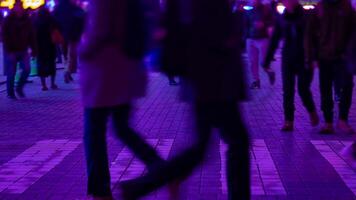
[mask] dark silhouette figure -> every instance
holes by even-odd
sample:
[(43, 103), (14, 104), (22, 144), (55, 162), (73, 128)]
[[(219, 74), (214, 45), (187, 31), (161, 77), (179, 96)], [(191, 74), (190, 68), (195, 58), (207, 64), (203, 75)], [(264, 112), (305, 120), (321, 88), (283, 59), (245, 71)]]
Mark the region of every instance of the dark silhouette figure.
[[(122, 195), (125, 199), (136, 199), (149, 193), (166, 184), (186, 179), (202, 161), (206, 152), (213, 127), (219, 128), (222, 139), (228, 144), (227, 159), (227, 169), (229, 199), (234, 200), (241, 199), (246, 200), (250, 199), (249, 139), (248, 134), (241, 117), (237, 102), (245, 98), (245, 93), (240, 47), (241, 36), (238, 32), (235, 19), (227, 0), (198, 0), (196, 1), (167, 1), (178, 6), (166, 11), (168, 17), (178, 17), (178, 19), (167, 19), (174, 22), (178, 22), (182, 16), (179, 11), (184, 11), (185, 22), (190, 25), (190, 32), (187, 36), (192, 40), (187, 40), (187, 56), (186, 65), (181, 65), (182, 68), (176, 70), (174, 74), (182, 73), (185, 82), (184, 86), (190, 85), (189, 89), (193, 92), (191, 99), (195, 107), (196, 141), (192, 146), (166, 163), (157, 166), (144, 176), (133, 180), (121, 183)], [(179, 34), (179, 32), (169, 32), (174, 29), (167, 28), (167, 38), (173, 37), (169, 34)], [(175, 12), (175, 16), (171, 12)]]

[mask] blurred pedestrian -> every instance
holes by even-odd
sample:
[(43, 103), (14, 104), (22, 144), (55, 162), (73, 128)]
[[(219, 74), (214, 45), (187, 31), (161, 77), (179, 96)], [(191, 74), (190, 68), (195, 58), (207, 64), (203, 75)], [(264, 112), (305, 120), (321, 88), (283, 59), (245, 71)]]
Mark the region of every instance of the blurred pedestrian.
[(77, 5), (75, 0), (59, 0), (59, 1), (53, 12), (53, 14), (59, 26), (60, 31), (63, 36), (65, 40), (65, 44), (63, 46), (63, 53), (66, 59), (66, 53), (68, 56), (69, 62), (64, 75), (64, 79), (66, 83), (73, 81), (72, 74), (76, 72), (78, 64), (77, 47), (81, 37), (84, 28), (85, 20), (85, 12), (82, 8)]
[(51, 15), (50, 11), (44, 6), (39, 9), (35, 22), (38, 52), (37, 59), (38, 74), (40, 77), (43, 91), (47, 91), (48, 89), (46, 82), (46, 77), (50, 76), (51, 80), (51, 89), (56, 89), (59, 87), (55, 84), (56, 72), (56, 42), (57, 42), (55, 37), (61, 37), (58, 28), (54, 19)]
[(13, 8), (10, 12), (9, 16), (5, 18), (2, 29), (2, 33), (4, 48), (4, 62), (6, 70), (7, 78), (7, 94), (10, 99), (16, 99), (15, 90), (15, 76), (17, 71), (17, 67), (18, 63), (22, 71), (18, 82), (16, 88), (16, 92), (19, 97), (26, 97), (23, 90), (30, 72), (30, 56), (28, 50), (31, 49), (31, 56), (36, 56), (35, 40), (35, 36), (32, 23), (30, 17), (26, 13), (22, 6), (21, 1), (16, 1)]
[[(233, 200), (239, 199), (250, 200), (249, 138), (237, 103), (245, 98), (241, 55), (239, 42), (241, 35), (236, 34), (236, 23), (228, 0), (198, 0), (196, 1), (168, 1), (167, 3), (174, 3), (180, 5), (177, 9), (181, 11), (192, 29), (187, 49), (189, 58), (184, 70), (185, 85), (190, 85), (190, 89), (193, 93), (192, 100), (194, 105), (196, 129), (196, 140), (190, 148), (163, 164), (158, 166), (142, 177), (120, 183), (123, 199), (137, 199), (169, 183), (182, 181), (188, 177), (198, 165), (202, 162), (208, 146), (213, 127), (219, 128), (223, 140), (228, 146), (227, 157), (228, 199)], [(172, 34), (179, 34), (167, 31), (167, 38)], [(176, 74), (182, 71), (176, 70)], [(181, 17), (181, 14), (174, 17)]]
[(339, 90), (340, 100), (339, 106), (338, 127), (342, 132), (352, 133), (354, 132), (348, 121), (349, 113), (352, 101), (353, 85), (353, 75), (347, 70), (346, 57), (347, 47), (351, 40), (351, 35), (354, 28), (354, 12), (349, 0), (323, 0), (316, 6), (316, 13), (310, 22), (308, 34), (308, 44), (311, 44), (314, 50), (309, 53), (310, 60), (317, 60), (319, 64), (320, 76), (321, 108), (324, 114), (325, 124), (320, 132), (325, 134), (334, 132), (333, 122), (334, 118), (333, 85)]
[(147, 79), (146, 72), (143, 66), (144, 47), (145, 37), (143, 11), (137, 1), (131, 0), (92, 0), (89, 7), (88, 24), (85, 30), (79, 52), (80, 58), (80, 80), (81, 90), (84, 108), (84, 142), (87, 165), (88, 185), (87, 194), (94, 199), (112, 199), (108, 159), (106, 143), (106, 127), (109, 117), (111, 117), (116, 136), (133, 151), (135, 155), (145, 163), (149, 169), (153, 168), (154, 164), (163, 161), (153, 147), (149, 146), (140, 135), (131, 128), (129, 123), (132, 110), (132, 104), (135, 99), (144, 96)]
[(252, 72), (253, 81), (250, 87), (252, 89), (260, 89), (260, 80), (259, 69), (262, 65), (265, 58), (268, 45), (269, 32), (269, 28), (273, 25), (273, 15), (271, 9), (266, 5), (262, 4), (262, 0), (251, 0), (252, 6), (250, 10), (245, 10), (245, 31), (246, 45), (248, 57), (248, 61)]
[(305, 63), (305, 47), (304, 43), (305, 37), (305, 30), (307, 25), (306, 20), (307, 20), (305, 12), (301, 4), (296, 0), (282, 0), (286, 8), (283, 14), (277, 19), (273, 34), (270, 43), (264, 66), (265, 69), (270, 70), (270, 64), (281, 39), (284, 39), (284, 44), (282, 52), (282, 69), (283, 99), (284, 117), (285, 121), (281, 131), (294, 131), (294, 118), (295, 106), (294, 104), (296, 79), (297, 81), (298, 91), (303, 103), (309, 114), (312, 126), (316, 126), (319, 122), (319, 118), (317, 114), (315, 105), (310, 88), (313, 78), (313, 70), (312, 66)]

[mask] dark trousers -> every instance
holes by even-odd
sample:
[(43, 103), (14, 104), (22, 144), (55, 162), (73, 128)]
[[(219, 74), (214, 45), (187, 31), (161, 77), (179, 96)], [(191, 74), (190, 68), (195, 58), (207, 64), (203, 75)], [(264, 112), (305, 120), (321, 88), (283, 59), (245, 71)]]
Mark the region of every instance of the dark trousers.
[(249, 137), (246, 129), (243, 123), (238, 109), (235, 103), (230, 103), (205, 103), (196, 105), (196, 122), (197, 130), (196, 134), (197, 138), (195, 143), (191, 147), (161, 166), (156, 168), (145, 176), (129, 181), (122, 183), (123, 188), (132, 192), (132, 198), (134, 199), (147, 194), (166, 184), (175, 180), (181, 180), (187, 178), (202, 161), (206, 152), (213, 127), (218, 127), (222, 138), (228, 146), (227, 157), (227, 166), (228, 200), (249, 200), (251, 195), (250, 190), (250, 169), (249, 146)]
[(283, 90), (283, 100), (284, 116), (286, 121), (294, 121), (294, 117), (295, 107), (294, 103), (295, 95), (295, 91), (296, 79), (297, 81), (297, 85), (298, 93), (301, 98), (303, 104), (309, 113), (315, 112), (316, 108), (315, 105), (310, 88), (313, 78), (313, 70), (304, 68), (303, 65), (305, 64), (301, 64), (301, 66), (294, 66), (297, 64), (293, 63), (284, 62), (282, 68)]
[(352, 74), (348, 72), (346, 61), (339, 59), (341, 60), (333, 60), (331, 61), (321, 60), (319, 64), (320, 66), (320, 81), (321, 103), (321, 108), (323, 112), (325, 120), (328, 124), (333, 122), (333, 110), (334, 106), (333, 97), (333, 84), (335, 84), (335, 88), (338, 88), (340, 94), (339, 99), (340, 97), (339, 110), (339, 119), (347, 121), (348, 120), (349, 112), (351, 105), (352, 101), (353, 83), (353, 78)]
[(19, 80), (17, 84), (17, 89), (22, 90), (24, 87), (31, 70), (30, 67), (30, 58), (27, 52), (25, 51), (26, 52), (10, 53), (5, 53), (4, 56), (4, 61), (6, 71), (7, 79), (7, 93), (10, 97), (15, 95), (14, 86), (15, 88), (15, 78), (17, 70), (17, 63), (22, 71)]
[(84, 118), (85, 131), (84, 136), (85, 152), (87, 164), (88, 186), (88, 195), (92, 195), (98, 197), (111, 195), (110, 177), (106, 141), (106, 134), (108, 118), (111, 114), (113, 124), (117, 137), (130, 148), (137, 157), (147, 165), (150, 166), (157, 162), (161, 162), (161, 159), (153, 148), (146, 143), (136, 132), (129, 127), (130, 105), (122, 105), (120, 106), (105, 108), (86, 108), (84, 111)]

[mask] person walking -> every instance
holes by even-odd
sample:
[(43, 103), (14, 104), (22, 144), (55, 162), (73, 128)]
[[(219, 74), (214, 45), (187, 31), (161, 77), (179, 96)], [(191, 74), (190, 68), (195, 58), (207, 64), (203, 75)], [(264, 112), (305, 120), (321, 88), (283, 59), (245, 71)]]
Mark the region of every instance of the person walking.
[(269, 33), (269, 29), (273, 24), (273, 15), (271, 9), (266, 5), (262, 4), (262, 0), (252, 0), (252, 9), (245, 12), (245, 28), (246, 48), (248, 56), (248, 60), (252, 73), (253, 81), (250, 87), (252, 89), (258, 89), (261, 87), (260, 82), (259, 68), (261, 67), (263, 62), (265, 58), (268, 45)]
[[(112, 199), (111, 186), (106, 141), (106, 127), (109, 117), (111, 117), (116, 136), (133, 151), (133, 153), (147, 165), (149, 169), (154, 167), (155, 163), (163, 161), (153, 147), (149, 146), (139, 134), (129, 126), (133, 101), (138, 98), (144, 96), (147, 79), (146, 72), (143, 66), (143, 50), (135, 48), (144, 46), (141, 42), (144, 42), (143, 37), (143, 18), (141, 9), (138, 4), (132, 4), (138, 1), (128, 0), (92, 0), (89, 8), (88, 23), (79, 49), (80, 61), (80, 79), (81, 91), (84, 109), (84, 141), (88, 180), (88, 187), (87, 192), (90, 197), (94, 199)], [(134, 43), (140, 41), (140, 44)]]
[(286, 7), (284, 14), (279, 17), (274, 28), (265, 62), (263, 66), (266, 70), (270, 70), (270, 64), (281, 39), (284, 39), (284, 44), (282, 52), (282, 69), (283, 99), (284, 117), (285, 121), (281, 131), (293, 131), (294, 127), (294, 116), (295, 108), (294, 101), (296, 80), (297, 80), (298, 92), (302, 100), (303, 104), (306, 108), (309, 114), (312, 126), (316, 126), (319, 122), (319, 118), (317, 114), (315, 105), (310, 88), (313, 78), (313, 69), (311, 65), (305, 65), (305, 47), (304, 42), (305, 38), (306, 18), (305, 12), (301, 4), (296, 0), (284, 0), (283, 3)]
[(38, 74), (40, 77), (43, 91), (47, 91), (48, 89), (46, 82), (46, 77), (50, 76), (51, 80), (51, 89), (58, 89), (58, 87), (55, 83), (56, 73), (56, 57), (57, 51), (55, 42), (53, 37), (55, 37), (55, 33), (59, 34), (58, 27), (57, 27), (54, 19), (51, 15), (50, 11), (45, 7), (41, 7), (39, 10), (35, 20), (36, 35), (37, 39), (36, 38), (38, 50), (37, 60)]
[(311, 19), (308, 31), (308, 43), (313, 47), (309, 55), (309, 63), (313, 60), (317, 60), (319, 65), (320, 79), (321, 105), (325, 121), (325, 124), (319, 133), (328, 134), (334, 132), (333, 122), (334, 118), (333, 85), (339, 90), (339, 110), (338, 123), (337, 127), (343, 132), (352, 133), (354, 132), (352, 128), (348, 123), (349, 113), (352, 101), (353, 85), (353, 75), (347, 71), (346, 58), (347, 47), (350, 42), (352, 32), (354, 28), (354, 12), (349, 0), (323, 0), (316, 6), (316, 11)]
[(30, 73), (30, 56), (28, 50), (31, 49), (31, 56), (34, 57), (36, 56), (36, 46), (34, 30), (30, 17), (27, 15), (25, 10), (23, 9), (21, 1), (16, 1), (13, 8), (10, 12), (9, 16), (5, 18), (2, 28), (2, 34), (4, 49), (4, 62), (6, 71), (7, 79), (7, 92), (8, 98), (13, 99), (17, 99), (15, 92), (15, 76), (17, 71), (17, 67), (18, 63), (22, 71), (19, 80), (17, 84), (16, 89), (17, 96), (22, 98), (25, 97), (24, 91), (24, 87), (27, 81), (27, 79)]
[(65, 44), (63, 46), (63, 54), (66, 59), (68, 53), (68, 65), (65, 72), (64, 79), (65, 83), (68, 83), (74, 80), (73, 79), (72, 74), (77, 71), (78, 61), (77, 48), (84, 28), (85, 20), (85, 11), (75, 3), (75, 0), (59, 0), (58, 5), (54, 8), (53, 14), (59, 26), (59, 29), (65, 40)]
[[(193, 92), (190, 100), (193, 102), (195, 113), (195, 122), (196, 126), (195, 141), (192, 146), (170, 160), (158, 166), (142, 177), (120, 183), (121, 195), (124, 199), (137, 199), (169, 183), (178, 183), (188, 177), (199, 164), (201, 164), (208, 146), (213, 127), (219, 128), (222, 139), (228, 146), (227, 155), (228, 199), (232, 200), (241, 199), (247, 200), (251, 198), (250, 188), (249, 137), (238, 106), (238, 102), (245, 99), (244, 83), (240, 46), (241, 36), (237, 34), (236, 23), (228, 0), (198, 0), (196, 1), (180, 1), (180, 3), (191, 4), (179, 7), (187, 18), (187, 22), (192, 26), (188, 52), (189, 58), (185, 70), (183, 89), (188, 89)], [(174, 193), (176, 187), (172, 187), (172, 198), (180, 199)], [(171, 34), (178, 34), (167, 31), (167, 38)], [(169, 1), (166, 3), (178, 3)]]

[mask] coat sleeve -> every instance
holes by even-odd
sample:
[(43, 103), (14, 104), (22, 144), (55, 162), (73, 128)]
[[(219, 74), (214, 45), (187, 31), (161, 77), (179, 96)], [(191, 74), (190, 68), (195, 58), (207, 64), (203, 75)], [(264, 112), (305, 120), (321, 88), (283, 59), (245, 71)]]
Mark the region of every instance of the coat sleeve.
[(275, 53), (279, 45), (280, 40), (282, 36), (282, 29), (280, 20), (277, 20), (274, 27), (272, 36), (270, 39), (270, 40), (266, 56), (265, 60), (263, 64), (263, 68), (268, 68), (270, 65), (273, 59)]

